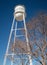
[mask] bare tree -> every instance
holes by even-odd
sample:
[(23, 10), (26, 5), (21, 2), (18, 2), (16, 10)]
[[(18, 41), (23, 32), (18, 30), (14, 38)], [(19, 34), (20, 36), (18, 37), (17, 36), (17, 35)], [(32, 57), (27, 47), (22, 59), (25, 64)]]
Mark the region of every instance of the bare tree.
[[(28, 30), (29, 30), (31, 30), (27, 32), (29, 33), (28, 34), (29, 36), (29, 40), (33, 35), (33, 40), (30, 44), (31, 52), (32, 57), (40, 63), (40, 64), (45, 65), (46, 65), (47, 55), (47, 39), (46, 41), (47, 35), (47, 15), (43, 13), (40, 14), (34, 18), (29, 22), (28, 21), (27, 26)], [(40, 35), (41, 33), (41, 37), (40, 38), (39, 35), (36, 39), (37, 34), (36, 36), (35, 32), (36, 34), (36, 30)], [(33, 29), (35, 31), (31, 32)], [(37, 39), (38, 38), (38, 41)], [(31, 41), (32, 40), (30, 40), (30, 41)]]

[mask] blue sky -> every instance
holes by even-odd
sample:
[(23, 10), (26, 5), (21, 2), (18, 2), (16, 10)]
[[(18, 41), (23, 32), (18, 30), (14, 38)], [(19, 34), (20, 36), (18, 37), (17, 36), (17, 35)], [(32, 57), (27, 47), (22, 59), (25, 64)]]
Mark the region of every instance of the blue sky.
[(4, 56), (6, 49), (8, 41), (8, 39), (10, 31), (13, 18), (14, 8), (16, 5), (21, 4), (25, 6), (27, 15), (26, 19), (29, 20), (34, 16), (40, 11), (47, 11), (47, 0), (0, 0), (0, 65), (2, 65)]

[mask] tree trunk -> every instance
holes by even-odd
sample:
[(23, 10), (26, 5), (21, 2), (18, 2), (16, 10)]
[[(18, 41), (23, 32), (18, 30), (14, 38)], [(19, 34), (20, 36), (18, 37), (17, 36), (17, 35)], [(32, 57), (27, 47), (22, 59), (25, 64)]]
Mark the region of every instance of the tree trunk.
[(46, 65), (45, 60), (43, 60), (42, 65)]

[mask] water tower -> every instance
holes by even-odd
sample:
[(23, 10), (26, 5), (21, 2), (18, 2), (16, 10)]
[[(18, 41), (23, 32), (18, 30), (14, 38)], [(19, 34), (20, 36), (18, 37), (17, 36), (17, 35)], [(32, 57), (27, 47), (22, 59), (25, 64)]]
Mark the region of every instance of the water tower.
[[(13, 57), (16, 55), (14, 52), (10, 52), (10, 49), (9, 48), (10, 48), (11, 44), (10, 43), (11, 43), (11, 37), (13, 40), (14, 43), (13, 43), (15, 45), (15, 39), (16, 39), (16, 37), (19, 37), (20, 36), (20, 37), (24, 35), (18, 35), (16, 34), (17, 33), (17, 30), (21, 30), (24, 29), (25, 31), (24, 32), (25, 32), (25, 38), (26, 38), (27, 47), (29, 47), (27, 48), (29, 52), (27, 53), (30, 54), (30, 46), (29, 46), (29, 40), (28, 41), (27, 28), (26, 28), (26, 22), (25, 22), (26, 12), (25, 12), (25, 7), (23, 5), (18, 5), (14, 8), (14, 18), (13, 18), (12, 27), (11, 27), (10, 35), (9, 35), (8, 45), (7, 45), (6, 53), (4, 58), (4, 62), (3, 65), (10, 65), (8, 64), (9, 61), (7, 62), (7, 58), (9, 56), (10, 57), (11, 56), (12, 58), (11, 59), (12, 59), (12, 61), (10, 62), (11, 65), (14, 65), (14, 63), (13, 63)], [(17, 28), (18, 24), (19, 21), (20, 23), (23, 22), (24, 26), (23, 28)], [(28, 59), (29, 59), (29, 65), (32, 65), (32, 59), (31, 59), (31, 55), (28, 55)], [(12, 34), (14, 30), (14, 36), (12, 36)], [(13, 48), (13, 51), (14, 51), (14, 48)], [(16, 23), (16, 24), (15, 23)], [(13, 37), (13, 38), (12, 38)], [(14, 38), (14, 39), (13, 38)], [(20, 65), (20, 64), (19, 64)]]
[(23, 19), (23, 14), (25, 18), (25, 10), (24, 6), (19, 5), (15, 7), (15, 9), (14, 16), (17, 21), (22, 21)]

